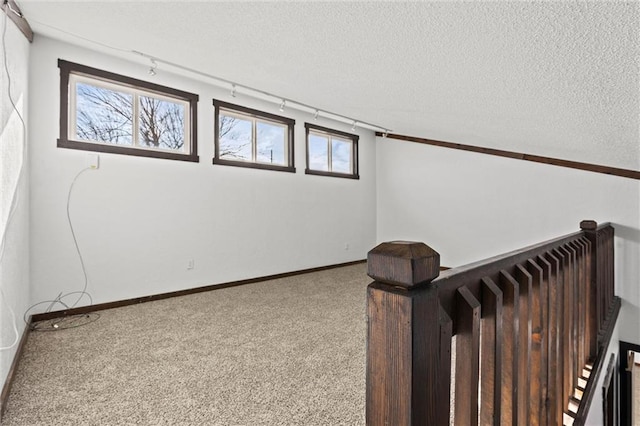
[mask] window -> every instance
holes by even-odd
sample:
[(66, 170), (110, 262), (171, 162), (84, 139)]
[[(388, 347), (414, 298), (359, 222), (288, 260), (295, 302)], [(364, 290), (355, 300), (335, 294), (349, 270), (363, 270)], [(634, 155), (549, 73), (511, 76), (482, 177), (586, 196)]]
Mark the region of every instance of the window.
[(215, 156), (212, 163), (219, 164), (273, 170), (291, 172), (295, 172), (294, 161), (294, 139), (293, 132), (295, 120), (227, 103), (214, 100), (215, 114)]
[(197, 162), (197, 128), (196, 124), (198, 96), (193, 94), (73, 63), (59, 59), (58, 64), (61, 71), (60, 136), (57, 147)]
[(358, 168), (358, 144), (359, 136), (305, 123), (306, 135), (307, 157), (307, 167), (305, 173), (319, 175), (359, 179)]

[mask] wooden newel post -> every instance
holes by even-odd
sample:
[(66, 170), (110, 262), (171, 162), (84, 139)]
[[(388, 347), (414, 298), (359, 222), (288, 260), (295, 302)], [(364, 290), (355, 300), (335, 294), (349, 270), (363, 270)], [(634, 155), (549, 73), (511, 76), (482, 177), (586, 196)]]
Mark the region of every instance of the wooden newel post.
[[(438, 425), (438, 407), (439, 323), (439, 307), (436, 287), (429, 283), (439, 275), (440, 262), (438, 253), (423, 243), (398, 241), (382, 243), (368, 253), (368, 275), (375, 280), (367, 289), (368, 333), (367, 337), (366, 416), (367, 425), (387, 425), (392, 426), (415, 425)], [(448, 370), (442, 374), (451, 374)]]

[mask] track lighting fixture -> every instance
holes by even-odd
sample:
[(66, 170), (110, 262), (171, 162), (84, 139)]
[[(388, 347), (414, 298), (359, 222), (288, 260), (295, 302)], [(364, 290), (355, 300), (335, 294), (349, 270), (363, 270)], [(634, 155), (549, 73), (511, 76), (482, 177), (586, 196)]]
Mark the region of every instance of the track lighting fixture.
[(156, 61), (152, 58), (150, 58), (151, 64), (148, 73), (150, 76), (155, 76), (156, 74), (156, 69), (158, 65)]
[(236, 97), (238, 86), (241, 90), (243, 95), (251, 96), (256, 98), (269, 99), (273, 102), (279, 105), (279, 111), (284, 113), (285, 107), (289, 106), (294, 109), (312, 113), (315, 120), (317, 120), (321, 114), (323, 118), (339, 121), (346, 124), (352, 123), (351, 131), (356, 131), (356, 128), (369, 129), (390, 133), (390, 130), (383, 127), (340, 114), (331, 112), (327, 110), (323, 110), (307, 104), (293, 100), (287, 99), (269, 92), (235, 82), (164, 59), (155, 57), (139, 51), (131, 50), (131, 53), (141, 56), (151, 61), (151, 66), (149, 69), (149, 75), (155, 76), (158, 63), (193, 74), (213, 80), (218, 83), (219, 87), (231, 88), (230, 93), (231, 97)]

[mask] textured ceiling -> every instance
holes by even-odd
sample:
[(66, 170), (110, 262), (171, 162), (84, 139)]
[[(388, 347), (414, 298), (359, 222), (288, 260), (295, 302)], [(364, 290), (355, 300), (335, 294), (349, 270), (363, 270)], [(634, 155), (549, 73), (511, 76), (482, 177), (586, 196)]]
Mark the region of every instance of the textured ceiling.
[(108, 45), (145, 53), (325, 109), (393, 129), (396, 133), (640, 170), (640, 4), (636, 2), (311, 2), (93, 2), (79, 2), (18, 0), (19, 4), (36, 33), (88, 46), (51, 29), (50, 25)]

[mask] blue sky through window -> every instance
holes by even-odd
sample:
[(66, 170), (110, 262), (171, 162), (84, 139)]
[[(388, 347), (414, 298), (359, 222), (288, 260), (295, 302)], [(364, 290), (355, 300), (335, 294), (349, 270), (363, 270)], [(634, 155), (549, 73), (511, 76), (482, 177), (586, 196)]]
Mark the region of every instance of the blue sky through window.
[[(128, 146), (137, 146), (176, 151), (184, 151), (186, 109), (183, 104), (150, 96), (136, 95), (82, 82), (76, 82), (76, 136), (83, 140)], [(138, 103), (138, 119), (134, 122), (133, 118), (134, 102)], [(132, 137), (137, 131), (137, 141)]]
[(263, 122), (257, 122), (257, 161), (259, 162), (285, 165), (285, 149), (286, 141), (285, 132), (286, 130), (284, 126)]
[(133, 95), (95, 86), (89, 84), (78, 82), (76, 86), (76, 133), (77, 137), (84, 140), (122, 145), (132, 145), (133, 125)]
[(352, 151), (351, 147), (352, 143), (349, 141), (336, 138), (332, 138), (332, 171), (339, 173), (352, 173), (351, 166), (351, 155)]
[(309, 141), (308, 146), (309, 169), (320, 171), (329, 171), (328, 162), (328, 138), (326, 137), (310, 133), (308, 137)]
[(252, 161), (252, 122), (247, 120), (220, 114), (220, 121), (229, 123), (224, 130), (224, 134), (220, 134), (219, 141), (220, 158), (233, 160)]
[(308, 135), (308, 145), (309, 169), (311, 170), (349, 174), (353, 173), (352, 154), (353, 156), (353, 143), (349, 140), (343, 139), (333, 136), (327, 136), (310, 132)]

